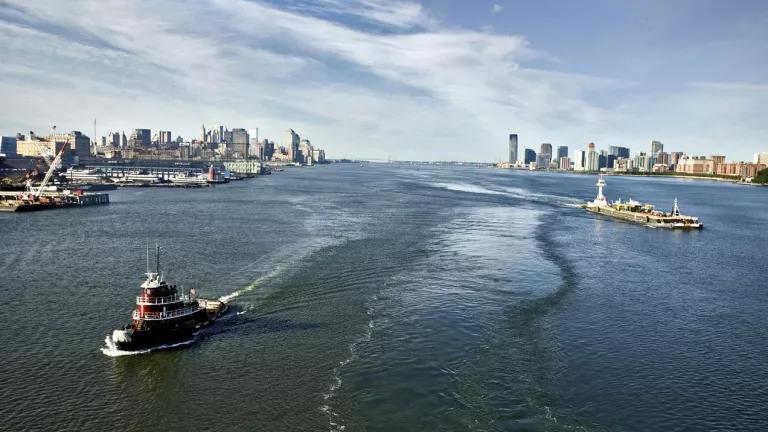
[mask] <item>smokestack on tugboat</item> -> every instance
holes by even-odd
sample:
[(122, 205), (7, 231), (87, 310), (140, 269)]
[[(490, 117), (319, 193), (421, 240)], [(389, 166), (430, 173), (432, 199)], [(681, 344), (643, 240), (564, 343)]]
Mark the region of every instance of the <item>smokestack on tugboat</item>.
[(101, 351), (136, 352), (149, 351), (153, 349), (167, 347), (189, 342), (200, 328), (210, 324), (223, 315), (228, 310), (228, 304), (219, 300), (196, 298), (196, 292), (191, 290), (192, 295), (180, 294), (175, 285), (170, 285), (165, 281), (160, 269), (160, 249), (159, 244), (156, 248), (155, 271), (149, 271), (149, 248), (147, 248), (147, 265), (146, 280), (142, 283), (130, 324), (115, 330), (106, 339), (107, 348)]

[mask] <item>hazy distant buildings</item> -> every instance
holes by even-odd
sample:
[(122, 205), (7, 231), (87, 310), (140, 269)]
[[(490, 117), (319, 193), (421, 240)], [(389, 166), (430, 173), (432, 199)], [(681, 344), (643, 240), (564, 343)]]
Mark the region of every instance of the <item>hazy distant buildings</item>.
[(517, 163), (518, 159), (518, 138), (517, 134), (509, 134), (509, 158), (508, 160), (509, 164), (513, 164)]
[(759, 153), (755, 153), (753, 163), (757, 164), (768, 165), (768, 152), (763, 152)]
[(308, 139), (301, 139), (299, 149), (300, 157), (298, 162), (308, 165), (313, 165), (313, 149), (311, 143)]
[(128, 141), (128, 145), (131, 147), (150, 147), (152, 143), (151, 138), (151, 129), (135, 129), (132, 133)]
[(170, 146), (173, 140), (171, 131), (164, 131), (162, 130), (157, 132), (157, 144), (161, 146)]

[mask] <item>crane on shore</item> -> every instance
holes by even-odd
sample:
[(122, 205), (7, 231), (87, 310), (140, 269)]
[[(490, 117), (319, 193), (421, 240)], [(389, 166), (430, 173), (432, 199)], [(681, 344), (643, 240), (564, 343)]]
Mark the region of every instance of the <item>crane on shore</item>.
[(26, 185), (26, 191), (21, 194), (19, 198), (23, 201), (32, 202), (38, 201), (42, 193), (50, 180), (66, 149), (69, 143), (70, 142), (65, 142), (61, 149), (50, 164), (45, 176), (39, 187), (35, 188), (32, 185), (31, 179), (28, 179)]

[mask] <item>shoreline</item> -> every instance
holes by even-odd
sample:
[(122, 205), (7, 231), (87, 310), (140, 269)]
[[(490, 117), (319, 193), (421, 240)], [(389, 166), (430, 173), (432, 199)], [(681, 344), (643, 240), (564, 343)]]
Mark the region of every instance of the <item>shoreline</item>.
[(678, 174), (654, 174), (640, 173), (608, 172), (565, 171), (563, 170), (536, 170), (532, 171), (527, 169), (519, 168), (496, 168), (502, 170), (507, 169), (517, 171), (542, 172), (560, 174), (593, 175), (597, 175), (602, 174), (608, 176), (635, 177), (660, 178), (676, 178), (681, 179), (704, 180), (730, 183), (749, 186), (768, 186), (768, 184), (747, 182), (740, 180), (742, 179), (724, 177), (708, 176)]

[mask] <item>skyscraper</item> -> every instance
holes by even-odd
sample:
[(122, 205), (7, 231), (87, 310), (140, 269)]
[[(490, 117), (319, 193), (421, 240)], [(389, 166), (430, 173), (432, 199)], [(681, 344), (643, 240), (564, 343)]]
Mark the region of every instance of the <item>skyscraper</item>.
[(552, 159), (552, 145), (549, 143), (541, 143), (540, 151), (537, 157), (537, 168), (542, 169), (548, 169)]
[(651, 155), (655, 155), (659, 152), (663, 152), (663, 143), (654, 140), (652, 141), (651, 142)]
[(241, 128), (234, 128), (231, 132), (232, 143), (231, 147), (234, 153), (239, 157), (244, 158), (248, 156), (249, 148), (249, 137), (248, 133), (245, 129)]
[(295, 162), (299, 159), (299, 152), (300, 138), (298, 134), (292, 129), (288, 129), (286, 132), (284, 145), (288, 152), (288, 156), (290, 161)]
[(574, 157), (574, 171), (582, 171), (586, 170), (586, 152), (583, 150), (576, 150)]
[(508, 163), (513, 164), (518, 161), (518, 138), (517, 134), (509, 134), (509, 158)]
[(549, 154), (551, 158), (552, 152), (552, 145), (549, 143), (542, 143), (540, 149), (540, 154)]
[(524, 159), (524, 164), (528, 164), (532, 162), (536, 162), (536, 153), (534, 150), (526, 148), (525, 150)]
[(568, 158), (568, 146), (558, 146), (557, 151), (557, 158), (558, 162), (561, 158), (565, 157)]
[(600, 167), (599, 166), (599, 154), (595, 149), (595, 145), (592, 141), (588, 145), (588, 150), (586, 156), (585, 167), (587, 171), (598, 171)]

